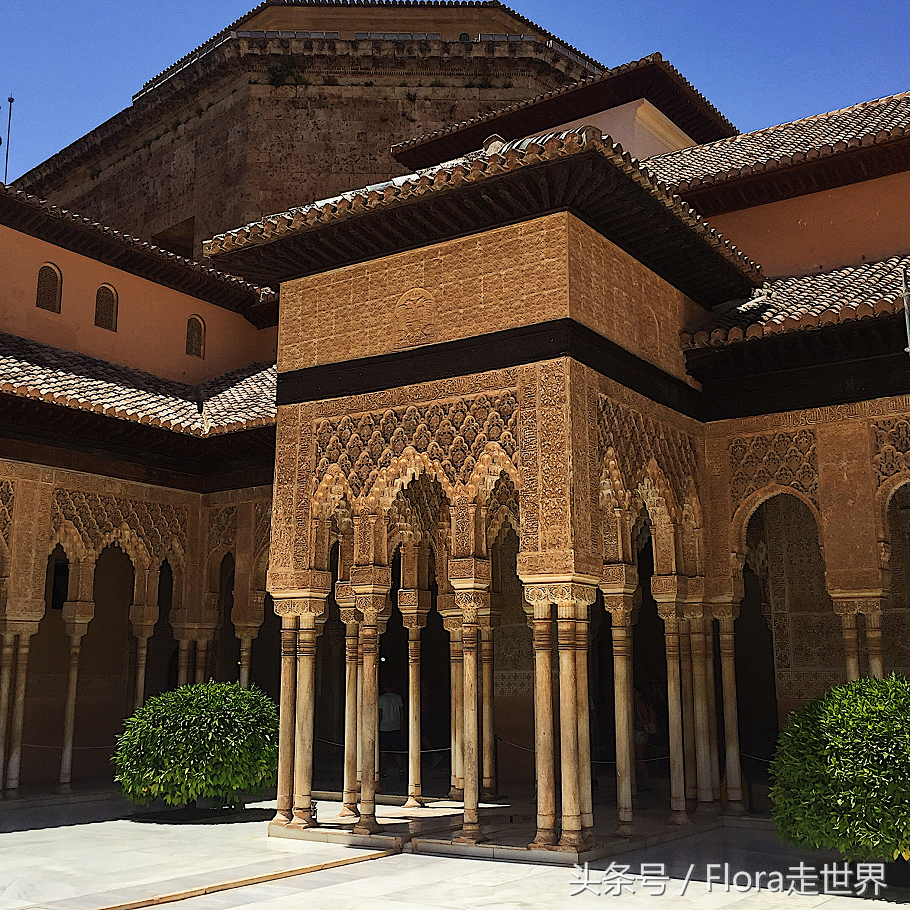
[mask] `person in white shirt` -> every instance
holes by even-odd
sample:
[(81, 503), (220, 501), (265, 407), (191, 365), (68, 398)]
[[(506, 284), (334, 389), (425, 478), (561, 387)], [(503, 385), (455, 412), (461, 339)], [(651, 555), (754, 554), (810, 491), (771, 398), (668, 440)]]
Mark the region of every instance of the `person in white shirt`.
[(404, 738), (402, 734), (403, 702), (401, 696), (396, 693), (393, 686), (387, 683), (383, 688), (383, 694), (378, 698), (379, 720), (380, 757), (381, 778), (386, 778), (387, 774), (389, 753), (395, 753), (399, 779), (403, 775), (404, 767), (404, 753), (406, 748)]

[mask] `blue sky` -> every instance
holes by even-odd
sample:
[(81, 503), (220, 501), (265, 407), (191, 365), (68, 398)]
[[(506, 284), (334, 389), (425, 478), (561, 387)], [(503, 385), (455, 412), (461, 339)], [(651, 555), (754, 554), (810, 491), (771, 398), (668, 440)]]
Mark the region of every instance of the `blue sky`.
[[(751, 130), (910, 89), (910, 2), (906, 0), (761, 0), (755, 3), (724, 0), (514, 0), (509, 5), (610, 67), (659, 50), (742, 131)], [(0, 134), (6, 142), (7, 95), (15, 96), (9, 164), (10, 181), (124, 108), (144, 82), (253, 7), (258, 0), (132, 0), (4, 0), (0, 44)]]

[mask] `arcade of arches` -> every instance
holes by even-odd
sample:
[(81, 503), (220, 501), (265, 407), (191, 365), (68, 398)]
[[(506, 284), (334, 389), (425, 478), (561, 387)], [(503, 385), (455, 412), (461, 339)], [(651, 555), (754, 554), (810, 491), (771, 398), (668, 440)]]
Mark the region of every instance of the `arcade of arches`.
[(743, 809), (740, 757), (773, 742), (788, 712), (844, 679), (910, 669), (910, 463), (909, 400), (897, 399), (703, 425), (664, 408), (567, 358), (379, 393), (279, 407), (276, 487), (203, 495), (3, 460), (0, 464), (0, 584), (3, 634), (0, 668), (0, 750), (5, 788), (109, 778), (109, 759), (123, 719), (147, 696), (186, 682), (212, 678), (258, 684), (282, 705), (277, 827), (311, 826), (313, 774), (332, 762), (357, 833), (376, 832), (377, 697), (386, 682), (405, 696), (408, 797), (416, 805), (426, 793), (426, 743), (451, 748), (447, 793), (465, 802), (463, 841), (482, 838), (478, 801), (505, 780), (532, 779), (537, 783), (537, 845), (579, 849), (593, 826), (591, 759), (616, 764), (618, 830), (633, 832), (636, 779), (634, 689), (660, 691), (662, 739), (670, 755), (670, 814), (680, 824), (692, 813)]

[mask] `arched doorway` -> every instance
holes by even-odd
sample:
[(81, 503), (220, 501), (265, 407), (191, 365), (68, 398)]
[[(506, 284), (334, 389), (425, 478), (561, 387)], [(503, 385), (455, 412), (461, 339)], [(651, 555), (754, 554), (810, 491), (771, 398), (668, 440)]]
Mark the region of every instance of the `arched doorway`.
[(888, 503), (887, 523), (890, 534), (890, 598), (882, 617), (882, 637), (885, 672), (899, 671), (910, 678), (910, 483), (895, 490)]
[(218, 624), (213, 645), (209, 650), (207, 673), (204, 678), (224, 682), (236, 682), (239, 678), (240, 642), (236, 635), (232, 617), (234, 597), (235, 562), (232, 553), (227, 553), (222, 558), (218, 571)]
[(171, 612), (174, 601), (174, 574), (169, 559), (163, 559), (158, 571), (158, 618), (148, 645), (146, 676), (146, 698), (177, 688), (178, 654), (178, 645), (174, 637), (171, 622)]

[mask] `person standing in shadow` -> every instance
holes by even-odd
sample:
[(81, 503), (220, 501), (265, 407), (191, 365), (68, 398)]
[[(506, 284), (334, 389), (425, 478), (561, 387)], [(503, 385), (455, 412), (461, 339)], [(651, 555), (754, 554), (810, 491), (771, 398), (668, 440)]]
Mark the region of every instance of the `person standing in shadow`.
[(382, 779), (386, 779), (388, 775), (389, 753), (395, 754), (399, 780), (403, 777), (405, 745), (401, 727), (403, 715), (403, 700), (394, 690), (393, 686), (388, 682), (383, 685), (383, 694), (378, 698), (379, 720), (380, 757), (380, 773)]

